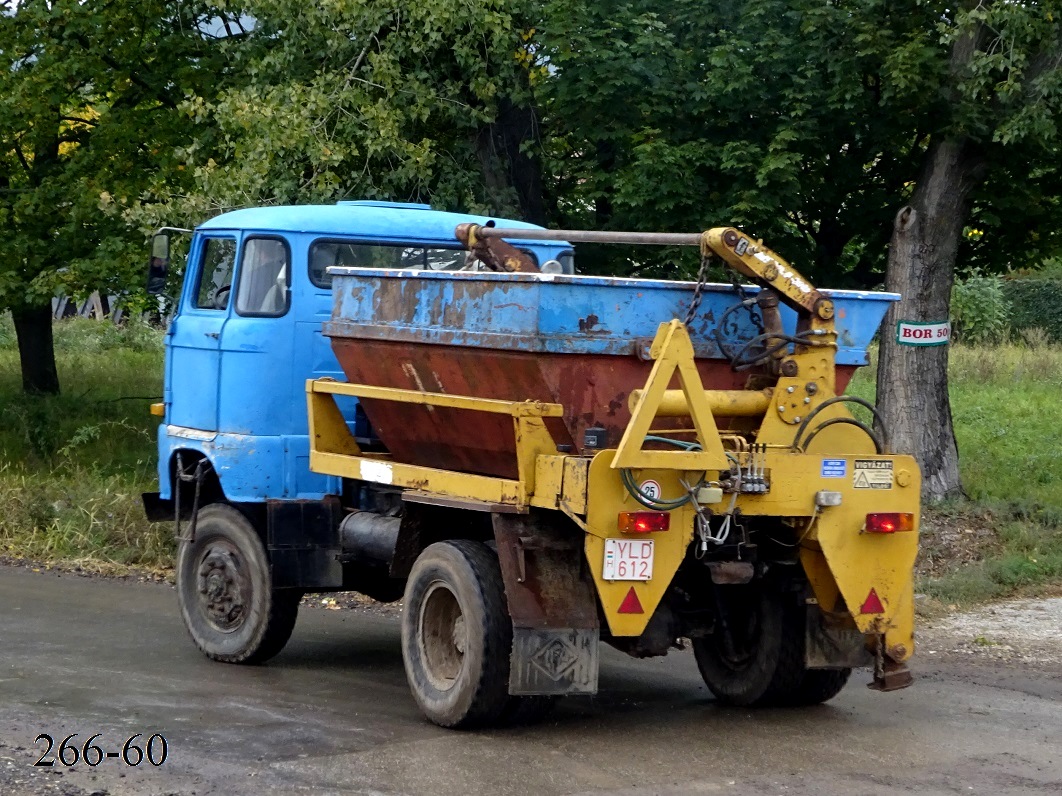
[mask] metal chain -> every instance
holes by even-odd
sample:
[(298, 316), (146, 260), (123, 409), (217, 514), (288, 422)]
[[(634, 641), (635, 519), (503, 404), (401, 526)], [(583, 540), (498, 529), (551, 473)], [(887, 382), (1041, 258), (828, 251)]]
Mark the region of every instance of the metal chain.
[(874, 676), (873, 678), (875, 682), (880, 682), (884, 680), (885, 665), (884, 656), (885, 639), (884, 634), (878, 634), (875, 653)]
[(696, 315), (702, 300), (703, 289), (707, 281), (710, 258), (710, 255), (702, 255), (700, 267), (694, 292), (687, 312), (683, 323), (688, 326), (692, 321)]
[(764, 334), (764, 328), (762, 318), (758, 312), (754, 310), (751, 303), (747, 303), (749, 299), (748, 293), (742, 284), (738, 272), (731, 270), (729, 276), (731, 285), (738, 294), (740, 300), (748, 313), (750, 321), (757, 329), (759, 334)]

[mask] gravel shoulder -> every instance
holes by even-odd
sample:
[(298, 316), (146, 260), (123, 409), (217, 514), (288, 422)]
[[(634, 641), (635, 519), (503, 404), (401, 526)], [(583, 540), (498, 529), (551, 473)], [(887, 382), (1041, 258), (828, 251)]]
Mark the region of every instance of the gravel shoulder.
[(983, 662), (1020, 663), (1042, 671), (1062, 671), (1062, 596), (1042, 599), (1016, 599), (931, 619), (921, 619), (916, 656), (923, 661), (929, 656), (954, 657), (959, 656)]

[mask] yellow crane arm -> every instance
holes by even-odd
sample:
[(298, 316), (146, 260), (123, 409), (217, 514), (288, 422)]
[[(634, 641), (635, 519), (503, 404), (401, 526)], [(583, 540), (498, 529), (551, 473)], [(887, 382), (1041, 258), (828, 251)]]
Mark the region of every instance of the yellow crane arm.
[(833, 317), (833, 304), (782, 257), (764, 245), (762, 241), (754, 240), (732, 227), (712, 228), (702, 234), (700, 243), (702, 254), (716, 254), (732, 269), (756, 282), (775, 290), (781, 299), (800, 314), (806, 313), (826, 321)]
[(521, 264), (519, 251), (502, 240), (551, 240), (575, 243), (584, 242), (699, 246), (703, 255), (715, 254), (738, 273), (777, 292), (780, 299), (800, 314), (825, 321), (833, 318), (833, 304), (783, 258), (762, 243), (732, 227), (711, 228), (702, 234), (662, 233), (504, 228), (462, 223), (457, 229), (457, 238), (496, 270), (538, 270)]

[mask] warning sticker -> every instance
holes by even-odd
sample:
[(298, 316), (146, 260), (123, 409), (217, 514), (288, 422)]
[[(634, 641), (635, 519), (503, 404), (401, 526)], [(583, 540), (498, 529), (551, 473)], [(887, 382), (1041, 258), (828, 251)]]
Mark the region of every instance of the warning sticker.
[(857, 489), (893, 489), (893, 462), (882, 460), (858, 460), (854, 461), (853, 487)]
[(847, 460), (843, 459), (823, 459), (821, 466), (821, 478), (844, 478), (847, 474)]

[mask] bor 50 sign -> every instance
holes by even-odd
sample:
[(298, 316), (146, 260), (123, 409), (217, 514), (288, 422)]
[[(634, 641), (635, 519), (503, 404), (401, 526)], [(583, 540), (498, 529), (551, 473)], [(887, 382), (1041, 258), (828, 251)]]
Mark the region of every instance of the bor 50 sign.
[(896, 339), (899, 344), (917, 346), (935, 346), (948, 344), (950, 338), (951, 325), (949, 321), (937, 322), (926, 322), (898, 321), (896, 331)]

